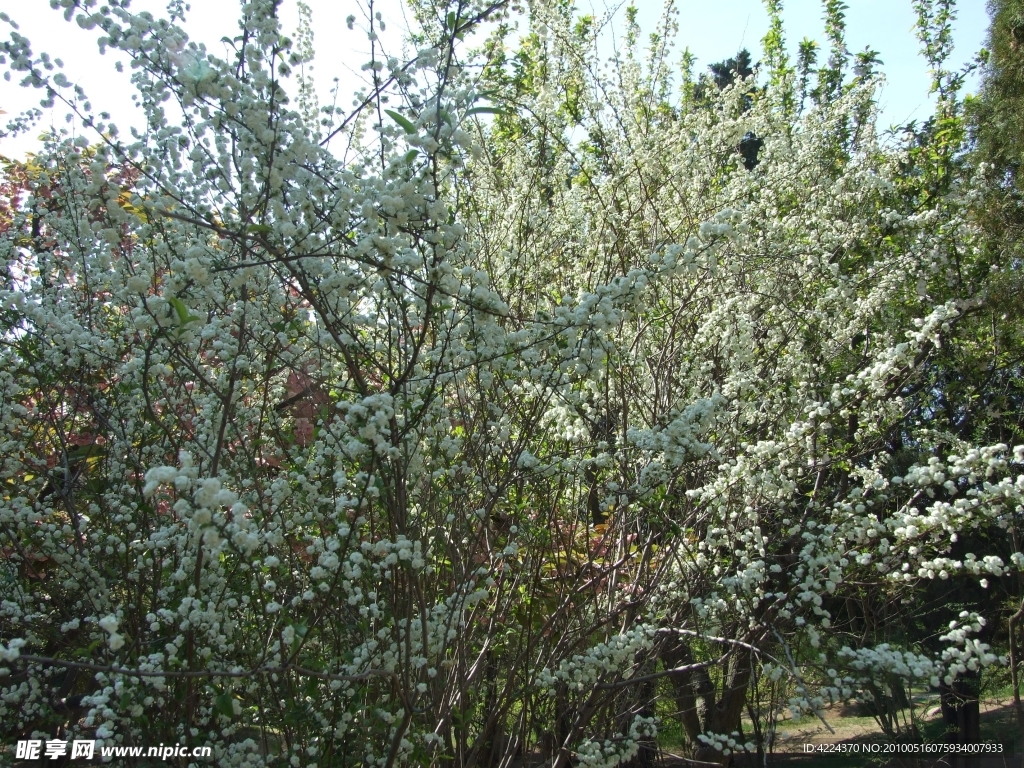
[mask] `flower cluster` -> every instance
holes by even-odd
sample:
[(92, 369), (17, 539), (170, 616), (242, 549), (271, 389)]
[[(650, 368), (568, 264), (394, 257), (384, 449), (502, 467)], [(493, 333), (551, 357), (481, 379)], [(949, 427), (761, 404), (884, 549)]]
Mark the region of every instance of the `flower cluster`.
[(645, 625), (640, 625), (592, 647), (584, 654), (576, 654), (567, 659), (563, 659), (554, 672), (546, 668), (539, 671), (537, 678), (537, 684), (551, 695), (555, 694), (557, 684), (561, 683), (576, 691), (590, 690), (606, 673), (616, 674), (629, 667), (638, 653), (652, 647), (656, 629)]
[(729, 734), (718, 734), (710, 732), (706, 732), (698, 735), (697, 739), (710, 747), (726, 756), (742, 750), (743, 751), (751, 752), (755, 751), (757, 745), (750, 741), (742, 742), (738, 741), (743, 737), (737, 730)]
[(641, 741), (652, 742), (657, 736), (657, 722), (655, 718), (646, 718), (636, 714), (633, 719), (626, 735), (617, 732), (610, 738), (602, 740), (584, 740), (575, 749), (576, 757), (579, 765), (585, 768), (612, 768), (632, 759), (639, 750)]

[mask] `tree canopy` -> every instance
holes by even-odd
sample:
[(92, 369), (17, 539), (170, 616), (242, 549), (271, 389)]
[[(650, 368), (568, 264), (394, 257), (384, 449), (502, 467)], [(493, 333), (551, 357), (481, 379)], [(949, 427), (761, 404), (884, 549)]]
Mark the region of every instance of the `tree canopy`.
[[(889, 737), (920, 741), (916, 691), (939, 687), (950, 706), (969, 706), (980, 673), (1009, 667), (1018, 692), (1024, 476), (1019, 258), (1007, 258), (986, 223), (999, 184), (976, 153), (999, 142), (968, 123), (960, 73), (947, 71), (952, 3), (918, 1), (919, 35), (940, 96), (933, 120), (897, 136), (877, 128), (875, 55), (847, 53), (842, 2), (823, 3), (830, 49), (823, 65), (808, 42), (790, 63), (776, 0), (760, 64), (745, 50), (702, 76), (672, 52), (679, 26), (672, 5), (647, 39), (632, 14), (610, 71), (596, 53), (602, 23), (563, 0), (528, 3), (410, 0), (410, 57), (371, 60), (353, 112), (317, 105), (288, 79), (311, 58), (307, 38), (286, 38), (273, 0), (245, 2), (227, 59), (190, 42), (175, 20), (132, 11), (128, 2), (64, 3), (66, 18), (128, 56), (147, 127), (129, 137), (85, 108), (54, 64), (14, 30), (3, 46), (3, 66), (26, 84), (78, 108), (95, 138), (53, 136), (26, 162), (5, 161), (0, 215), (0, 662), (4, 737), (91, 738), (108, 745), (210, 744), (218, 766), (506, 766), (533, 757), (555, 767), (650, 764), (666, 719), (676, 720), (692, 758), (726, 766), (738, 753), (765, 757), (782, 712), (821, 714), (830, 701), (867, 700)], [(364, 33), (373, 41), (383, 21), (369, 12)], [(977, 738), (963, 723), (951, 739)]]

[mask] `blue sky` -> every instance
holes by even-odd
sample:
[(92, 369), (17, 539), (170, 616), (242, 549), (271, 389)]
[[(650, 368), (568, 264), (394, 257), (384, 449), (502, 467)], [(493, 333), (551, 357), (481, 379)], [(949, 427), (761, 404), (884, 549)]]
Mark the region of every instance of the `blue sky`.
[[(930, 110), (928, 92), (930, 79), (914, 33), (915, 14), (911, 0), (848, 0), (847, 23), (848, 48), (854, 53), (869, 45), (879, 51), (888, 82), (881, 96), (882, 124), (892, 125), (927, 116)], [(122, 131), (139, 122), (131, 102), (132, 90), (127, 76), (113, 72), (113, 55), (98, 56), (94, 32), (83, 32), (73, 23), (68, 23), (43, 0), (32, 0), (23, 4), (3, 3), (34, 46), (64, 60), (67, 78), (84, 86), (96, 109), (111, 112)], [(758, 60), (761, 40), (769, 23), (761, 0), (677, 0), (680, 25), (679, 49), (687, 45), (696, 56), (698, 69), (730, 56), (746, 46)], [(322, 102), (327, 102), (334, 77), (341, 79), (339, 106), (346, 106), (369, 50), (364, 35), (346, 28), (345, 17), (350, 13), (360, 16), (360, 4), (338, 0), (307, 0), (312, 8), (317, 55), (314, 71)], [(234, 0), (195, 0), (187, 28), (191, 36), (218, 53), (223, 51), (222, 36), (235, 34), (238, 5)], [(959, 66), (971, 61), (984, 40), (988, 19), (983, 0), (960, 0), (955, 28), (954, 65)], [(793, 50), (803, 37), (822, 40), (821, 0), (784, 0), (787, 45)], [(20, 88), (13, 82), (0, 81), (0, 108), (12, 114), (38, 103), (41, 94)], [(401, 55), (400, 31), (405, 25), (400, 2), (377, 2), (389, 24), (388, 54)], [(635, 0), (643, 29), (652, 30), (664, 6), (658, 0)], [(19, 156), (38, 145), (32, 135), (13, 139), (0, 139), (0, 154)], [(47, 114), (34, 135), (51, 126), (65, 127), (65, 109), (58, 108)], [(283, 0), (282, 17), (287, 31), (293, 32), (297, 23), (295, 0)], [(602, 15), (609, 9), (601, 0), (578, 0), (580, 11)], [(136, 0), (131, 7), (161, 13), (165, 0)], [(616, 27), (621, 30), (625, 2), (618, 10)]]
[[(925, 117), (930, 112), (928, 92), (931, 80), (915, 34), (916, 13), (910, 0), (846, 0), (849, 7), (847, 11), (847, 46), (852, 54), (869, 46), (880, 53), (887, 84), (881, 96), (882, 121), (885, 125), (905, 123), (909, 119)], [(768, 28), (768, 19), (762, 0), (678, 0), (681, 45), (689, 46), (698, 59), (698, 68), (729, 57), (745, 46), (750, 50), (755, 60), (759, 59), (761, 40)], [(960, 0), (957, 5), (957, 17), (954, 28), (953, 64), (958, 68), (971, 61), (984, 43), (988, 22), (985, 0)], [(783, 13), (787, 46), (794, 57), (798, 43), (805, 37), (817, 40), (824, 46), (821, 0), (783, 0)], [(651, 26), (660, 13), (661, 2), (636, 1), (645, 28)]]

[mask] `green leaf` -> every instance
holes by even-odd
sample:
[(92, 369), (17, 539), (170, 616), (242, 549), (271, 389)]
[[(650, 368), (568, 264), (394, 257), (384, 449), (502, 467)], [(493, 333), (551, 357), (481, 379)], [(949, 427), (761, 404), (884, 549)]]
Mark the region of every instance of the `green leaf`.
[(246, 232), (253, 234), (268, 234), (272, 232), (272, 227), (265, 224), (251, 224), (246, 228)]
[(74, 655), (80, 658), (91, 658), (94, 654), (106, 641), (98, 639), (92, 642), (85, 649), (79, 649), (74, 652)]
[[(292, 626), (295, 634), (291, 644), (290, 652), (294, 653), (296, 649), (300, 646), (308, 631), (308, 626), (303, 623), (293, 623)], [(316, 427), (314, 430), (314, 438), (317, 433)]]
[(178, 316), (179, 320), (182, 325), (185, 325), (188, 321), (189, 314), (183, 302), (179, 299), (172, 297), (167, 299), (168, 301), (174, 309)]
[(190, 314), (182, 301), (173, 297), (167, 299), (174, 309), (182, 326), (188, 325), (189, 323), (201, 321), (201, 318), (195, 315)]
[(471, 116), (477, 114), (484, 114), (507, 115), (509, 111), (494, 107), (475, 107), (470, 109), (466, 113), (467, 116)]
[(404, 157), (405, 163), (410, 163), (414, 161), (419, 154), (418, 150), (414, 150), (409, 151)]
[(69, 462), (75, 462), (85, 460), (92, 463), (96, 460), (106, 456), (106, 450), (100, 446), (91, 444), (89, 445), (79, 446), (71, 450), (67, 451), (67, 458)]
[(231, 695), (227, 693), (222, 693), (215, 698), (214, 709), (217, 713), (230, 718), (234, 718), (234, 709)]
[(298, 726), (304, 724), (304, 722), (308, 717), (308, 706), (300, 706), (289, 710), (284, 717), (285, 724), (291, 726)]
[(407, 118), (400, 114), (392, 110), (385, 110), (385, 113), (403, 128), (407, 133), (415, 133), (416, 131), (415, 125)]

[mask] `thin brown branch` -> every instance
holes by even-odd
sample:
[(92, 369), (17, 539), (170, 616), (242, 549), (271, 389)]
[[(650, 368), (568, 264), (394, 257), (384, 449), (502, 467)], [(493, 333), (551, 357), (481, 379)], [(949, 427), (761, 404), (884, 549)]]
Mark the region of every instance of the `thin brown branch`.
[(317, 671), (293, 664), (273, 667), (265, 666), (250, 670), (196, 670), (174, 671), (145, 670), (73, 661), (25, 654), (21, 654), (14, 662), (47, 664), (61, 667), (124, 675), (132, 677), (197, 678), (205, 677), (242, 678), (293, 672), (299, 675), (327, 680), (350, 681), (359, 681), (377, 677), (396, 677), (395, 673), (387, 670), (376, 669), (353, 675), (344, 675)]

